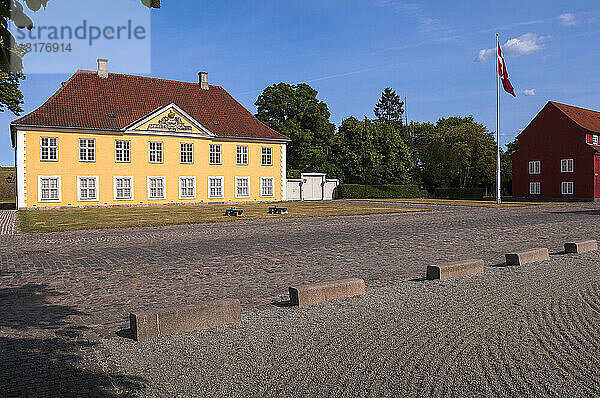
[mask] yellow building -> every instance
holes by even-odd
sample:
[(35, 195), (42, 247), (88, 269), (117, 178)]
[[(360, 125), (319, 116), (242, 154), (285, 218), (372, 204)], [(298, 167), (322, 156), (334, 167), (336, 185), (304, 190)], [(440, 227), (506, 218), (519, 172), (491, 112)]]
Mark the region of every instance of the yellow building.
[(185, 82), (112, 73), (108, 73), (106, 60), (98, 59), (98, 71), (78, 71), (49, 99), (35, 111), (11, 123), (11, 139), (16, 152), (17, 178), (17, 208), (31, 208), (217, 202), (269, 201), (286, 200), (286, 146), (288, 138), (264, 125), (221, 87), (207, 84), (207, 73), (200, 72), (198, 83)]

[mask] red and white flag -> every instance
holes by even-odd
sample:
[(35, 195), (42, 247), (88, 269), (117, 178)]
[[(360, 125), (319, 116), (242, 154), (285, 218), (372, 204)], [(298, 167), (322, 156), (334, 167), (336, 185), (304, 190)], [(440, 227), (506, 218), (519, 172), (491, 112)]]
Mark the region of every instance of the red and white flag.
[(503, 57), (501, 48), (499, 42), (497, 42), (497, 63), (498, 75), (502, 82), (503, 87), (506, 92), (516, 97), (513, 86), (511, 85), (508, 74), (504, 58)]

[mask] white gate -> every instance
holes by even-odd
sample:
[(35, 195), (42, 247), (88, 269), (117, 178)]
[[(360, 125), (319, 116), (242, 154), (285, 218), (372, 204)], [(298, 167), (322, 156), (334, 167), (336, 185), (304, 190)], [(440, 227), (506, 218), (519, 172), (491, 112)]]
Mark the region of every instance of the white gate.
[(323, 187), (325, 178), (325, 174), (320, 174), (312, 173), (310, 174), (302, 174), (302, 178), (303, 182), (302, 187), (302, 200), (323, 200)]
[(287, 200), (330, 200), (334, 198), (336, 194), (336, 190), (339, 183), (338, 179), (326, 179), (326, 174), (322, 173), (302, 173), (300, 179), (288, 179), (286, 184), (287, 190)]

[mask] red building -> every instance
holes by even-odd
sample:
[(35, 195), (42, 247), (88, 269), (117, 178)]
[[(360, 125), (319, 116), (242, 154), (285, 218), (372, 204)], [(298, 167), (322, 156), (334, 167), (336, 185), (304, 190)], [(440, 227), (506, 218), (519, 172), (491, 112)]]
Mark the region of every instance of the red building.
[(512, 188), (514, 197), (535, 198), (600, 200), (600, 112), (553, 102), (548, 102), (523, 131), (518, 136), (518, 149), (512, 156)]

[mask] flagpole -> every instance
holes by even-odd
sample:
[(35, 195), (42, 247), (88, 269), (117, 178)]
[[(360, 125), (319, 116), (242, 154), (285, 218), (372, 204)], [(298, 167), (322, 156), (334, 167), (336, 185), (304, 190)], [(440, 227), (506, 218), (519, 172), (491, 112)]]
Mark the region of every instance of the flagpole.
[[(496, 184), (496, 203), (499, 204), (501, 203), (501, 187), (500, 154), (500, 132), (499, 128), (500, 110), (500, 100), (499, 83), (498, 60), (498, 53), (497, 54), (496, 64), (495, 66), (497, 81), (496, 87), (497, 89), (497, 121), (496, 125), (497, 145)], [(496, 47), (496, 53), (498, 51), (499, 41), (498, 33), (496, 33), (497, 46)]]

